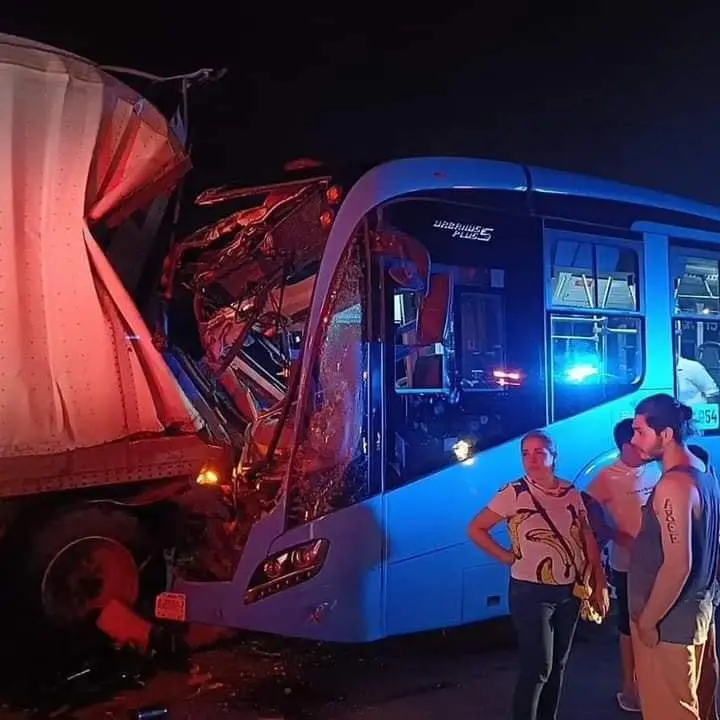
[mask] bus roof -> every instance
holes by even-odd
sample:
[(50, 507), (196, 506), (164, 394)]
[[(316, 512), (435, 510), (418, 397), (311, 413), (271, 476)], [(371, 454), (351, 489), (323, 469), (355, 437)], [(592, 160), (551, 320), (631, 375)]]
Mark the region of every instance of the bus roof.
[[(541, 193), (567, 195), (639, 205), (703, 217), (720, 222), (720, 208), (707, 204), (657, 191), (632, 186), (588, 176), (543, 168), (525, 166), (525, 170), (530, 180), (530, 190)], [(481, 160), (477, 162), (484, 164), (492, 161)]]
[(378, 184), (386, 191), (392, 189), (395, 195), (434, 189), (463, 189), (532, 192), (547, 195), (561, 195), (635, 205), (704, 218), (720, 223), (720, 207), (661, 192), (586, 175), (511, 162), (476, 158), (452, 157), (425, 157), (394, 160), (376, 166), (360, 177), (355, 186)]

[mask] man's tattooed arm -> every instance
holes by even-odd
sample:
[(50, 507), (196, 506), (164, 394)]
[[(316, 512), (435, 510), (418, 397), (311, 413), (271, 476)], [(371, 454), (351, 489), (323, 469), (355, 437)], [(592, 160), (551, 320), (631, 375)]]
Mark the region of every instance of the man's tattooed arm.
[(663, 521), (665, 525), (665, 530), (668, 540), (672, 544), (676, 544), (680, 542), (680, 537), (678, 533), (677, 521), (672, 499), (668, 496), (663, 501)]
[(646, 627), (655, 627), (673, 606), (683, 589), (689, 575), (692, 561), (691, 527), (692, 509), (696, 499), (696, 490), (689, 477), (680, 471), (666, 474), (657, 486), (653, 500), (653, 509), (660, 525), (663, 556), (663, 562), (657, 574), (652, 590), (645, 607), (640, 616), (639, 622)]

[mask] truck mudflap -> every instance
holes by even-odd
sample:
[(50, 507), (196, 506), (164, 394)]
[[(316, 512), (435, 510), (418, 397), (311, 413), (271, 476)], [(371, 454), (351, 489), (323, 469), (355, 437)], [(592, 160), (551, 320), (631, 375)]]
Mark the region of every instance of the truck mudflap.
[(181, 435), (127, 440), (45, 456), (14, 457), (0, 458), (0, 498), (32, 495), (49, 492), (54, 492), (188, 476), (197, 477), (203, 470), (212, 469), (221, 481), (229, 481), (232, 470), (232, 449), (227, 446), (210, 444), (196, 435)]

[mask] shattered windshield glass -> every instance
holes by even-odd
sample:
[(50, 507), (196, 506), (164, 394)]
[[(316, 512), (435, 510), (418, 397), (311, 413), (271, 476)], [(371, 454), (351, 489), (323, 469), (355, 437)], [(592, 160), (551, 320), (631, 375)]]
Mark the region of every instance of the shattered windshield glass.
[(340, 266), (331, 291), (324, 320), (325, 331), (312, 367), (312, 385), (293, 469), (290, 521), (307, 522), (332, 510), (351, 504), (367, 491), (367, 435), (366, 388), (367, 384), (365, 330), (364, 283), (360, 247), (357, 242), (350, 247)]

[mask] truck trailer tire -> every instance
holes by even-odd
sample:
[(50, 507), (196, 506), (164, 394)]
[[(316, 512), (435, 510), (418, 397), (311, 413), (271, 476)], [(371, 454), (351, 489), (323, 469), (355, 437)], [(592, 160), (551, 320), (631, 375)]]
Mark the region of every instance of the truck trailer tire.
[(92, 618), (113, 598), (130, 607), (136, 606), (140, 593), (140, 564), (146, 551), (143, 531), (137, 518), (118, 507), (100, 504), (90, 504), (64, 512), (47, 522), (32, 538), (28, 565), (30, 590), (44, 621), (60, 628), (68, 628)]

